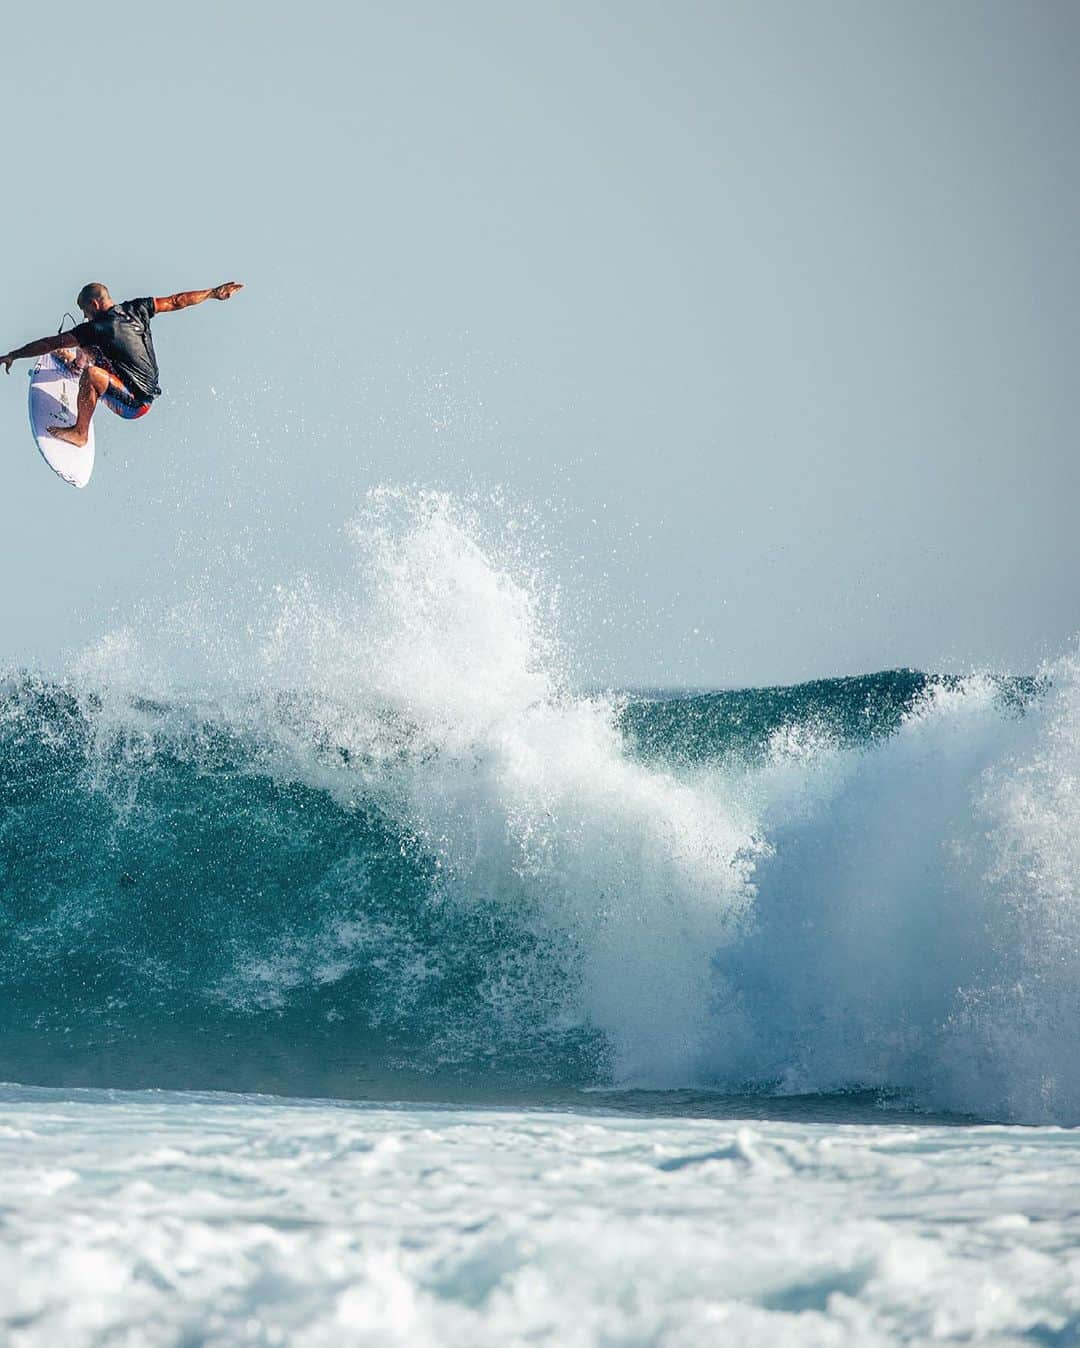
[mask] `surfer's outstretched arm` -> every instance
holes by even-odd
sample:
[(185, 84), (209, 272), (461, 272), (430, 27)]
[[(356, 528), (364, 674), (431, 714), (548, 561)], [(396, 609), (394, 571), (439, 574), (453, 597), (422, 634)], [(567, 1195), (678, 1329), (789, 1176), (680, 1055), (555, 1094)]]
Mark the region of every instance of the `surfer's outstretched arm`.
[(177, 293), (169, 296), (159, 297), (154, 300), (155, 314), (172, 312), (202, 303), (209, 299), (226, 300), (243, 287), (241, 283), (231, 281), (213, 288)]
[(33, 358), (59, 349), (73, 347), (71, 332), (66, 332), (45, 337), (27, 344), (0, 357), (0, 361), (9, 374), (13, 362), (18, 359)]

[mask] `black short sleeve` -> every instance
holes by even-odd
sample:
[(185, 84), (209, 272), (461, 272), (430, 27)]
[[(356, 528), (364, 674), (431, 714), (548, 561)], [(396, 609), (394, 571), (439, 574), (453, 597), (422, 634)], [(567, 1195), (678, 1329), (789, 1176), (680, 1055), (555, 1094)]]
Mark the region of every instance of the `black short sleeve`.
[(154, 298), (143, 297), (116, 304), (98, 313), (90, 320), (72, 329), (71, 339), (94, 353), (94, 362), (107, 369), (136, 397), (149, 401), (159, 395), (158, 368), (149, 324), (156, 311)]

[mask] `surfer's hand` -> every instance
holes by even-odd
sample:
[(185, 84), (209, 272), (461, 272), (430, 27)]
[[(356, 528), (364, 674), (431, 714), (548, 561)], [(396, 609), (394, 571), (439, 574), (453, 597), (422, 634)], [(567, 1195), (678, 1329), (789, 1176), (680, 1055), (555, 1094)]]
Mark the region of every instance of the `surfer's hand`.
[(243, 284), (234, 281), (230, 281), (214, 288), (211, 292), (211, 296), (217, 300), (226, 300), (232, 297), (238, 290), (243, 288)]
[(0, 360), (3, 364), (8, 374), (15, 359), (14, 355), (9, 353), (2, 356), (0, 356)]

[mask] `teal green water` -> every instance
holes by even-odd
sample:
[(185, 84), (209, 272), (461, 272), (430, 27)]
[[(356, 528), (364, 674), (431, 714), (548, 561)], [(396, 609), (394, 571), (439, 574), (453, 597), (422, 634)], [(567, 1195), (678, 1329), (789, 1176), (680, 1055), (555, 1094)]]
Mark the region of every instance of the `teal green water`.
[[(274, 1091), (305, 1095), (547, 1100), (578, 1091), (657, 1086), (670, 1094), (622, 1097), (692, 1112), (720, 1093), (729, 1102), (770, 1092), (862, 1101), (921, 1100), (920, 1072), (940, 1081), (942, 1028), (958, 1013), (938, 987), (913, 987), (882, 1007), (858, 992), (848, 962), (874, 934), (830, 906), (851, 887), (845, 864), (872, 865), (874, 839), (852, 838), (853, 809), (896, 777), (910, 796), (911, 754), (892, 767), (889, 757), (940, 692), (962, 698), (963, 684), (904, 670), (787, 688), (631, 698), (611, 703), (611, 729), (656, 792), (715, 791), (742, 814), (754, 808), (751, 916), (717, 929), (701, 1014), (716, 1042), (682, 1078), (621, 1070), (619, 1039), (615, 992), (581, 988), (601, 978), (590, 949), (607, 896), (568, 881), (566, 856), (589, 839), (559, 839), (559, 859), (522, 868), (493, 843), (487, 856), (475, 805), (453, 817), (476, 835), (472, 868), (448, 868), (427, 833), (409, 827), (407, 806), (389, 809), (373, 773), (390, 770), (324, 740), (310, 750), (320, 764), (333, 763), (337, 790), (289, 770), (256, 722), (241, 726), (205, 707), (132, 702), (119, 730), (92, 695), (28, 679), (9, 681), (0, 710), (0, 1078), (32, 1084)], [(919, 979), (918, 944), (962, 943), (985, 914), (934, 924), (912, 894), (913, 931), (901, 932), (895, 912), (884, 913), (882, 939), (917, 947), (902, 958), (907, 978)], [(865, 1039), (907, 1037), (911, 1051), (817, 1061), (804, 1026), (832, 1017)], [(1005, 733), (1040, 705), (1043, 686), (1031, 679), (998, 682), (980, 715)], [(641, 914), (658, 946), (703, 939), (680, 924), (680, 892), (653, 892)], [(413, 748), (406, 728), (393, 758), (416, 778), (448, 770), (429, 747)], [(980, 1100), (938, 1091), (922, 1104), (978, 1113)], [(813, 747), (793, 760), (776, 747), (793, 734)], [(994, 961), (993, 948), (980, 938), (969, 949), (971, 960)], [(843, 963), (822, 982), (822, 949)], [(471, 781), (481, 769), (466, 756), (454, 769)], [(839, 772), (846, 784), (823, 791), (816, 779)], [(357, 787), (344, 799), (339, 784), (354, 772)], [(940, 865), (940, 855), (923, 849), (920, 865)], [(861, 949), (871, 973), (881, 953)], [(826, 985), (847, 1002), (838, 1014)], [(617, 882), (633, 894), (632, 869)], [(793, 762), (802, 785), (791, 798)], [(877, 902), (867, 874), (865, 903)]]

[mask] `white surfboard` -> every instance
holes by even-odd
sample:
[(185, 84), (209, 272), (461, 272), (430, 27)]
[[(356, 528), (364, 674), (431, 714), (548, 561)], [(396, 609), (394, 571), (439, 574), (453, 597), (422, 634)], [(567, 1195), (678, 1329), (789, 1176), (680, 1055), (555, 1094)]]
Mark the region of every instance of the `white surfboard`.
[(74, 425), (80, 374), (56, 359), (50, 353), (39, 358), (30, 375), (29, 410), (31, 429), (40, 452), (48, 465), (65, 481), (78, 488), (86, 487), (92, 474), (95, 458), (94, 430), (92, 422), (85, 446), (75, 447), (48, 434), (49, 425)]

